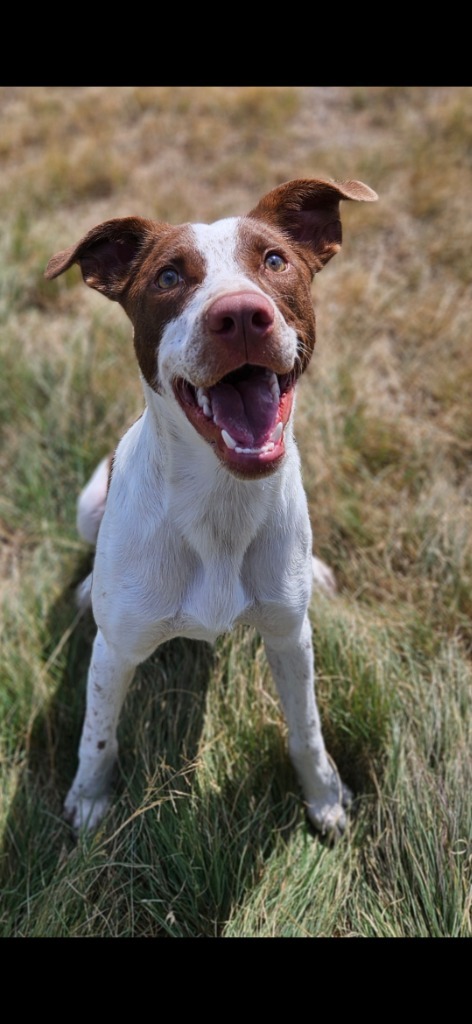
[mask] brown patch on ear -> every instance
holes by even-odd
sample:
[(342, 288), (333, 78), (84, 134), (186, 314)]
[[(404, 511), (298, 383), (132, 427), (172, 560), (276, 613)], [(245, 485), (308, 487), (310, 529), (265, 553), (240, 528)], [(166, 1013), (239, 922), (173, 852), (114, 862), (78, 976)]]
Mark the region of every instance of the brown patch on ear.
[(140, 217), (127, 217), (114, 219), (98, 225), (86, 234), (76, 245), (58, 253), (49, 260), (45, 273), (46, 279), (53, 279), (68, 269), (76, 262), (80, 265), (84, 281), (88, 286), (101, 292), (112, 300), (119, 301), (128, 283), (131, 266), (135, 257), (141, 251), (155, 224)]
[(318, 179), (297, 179), (283, 184), (266, 194), (248, 215), (252, 218), (261, 219), (283, 230), (295, 244), (301, 245), (313, 274), (318, 271), (339, 251), (342, 241), (342, 229), (339, 217), (339, 200), (375, 201), (378, 197), (376, 193), (360, 181), (330, 182)]

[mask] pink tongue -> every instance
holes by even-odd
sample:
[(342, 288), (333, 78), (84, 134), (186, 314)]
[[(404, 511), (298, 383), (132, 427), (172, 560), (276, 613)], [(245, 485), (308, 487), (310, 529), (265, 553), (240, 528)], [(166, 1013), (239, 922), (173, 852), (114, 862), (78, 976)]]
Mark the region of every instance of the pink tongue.
[(276, 424), (278, 408), (278, 401), (270, 390), (270, 378), (262, 375), (255, 375), (245, 380), (237, 381), (234, 385), (230, 383), (220, 383), (209, 389), (214, 421), (221, 429), (225, 429), (233, 439), (249, 447), (261, 447), (269, 438)]

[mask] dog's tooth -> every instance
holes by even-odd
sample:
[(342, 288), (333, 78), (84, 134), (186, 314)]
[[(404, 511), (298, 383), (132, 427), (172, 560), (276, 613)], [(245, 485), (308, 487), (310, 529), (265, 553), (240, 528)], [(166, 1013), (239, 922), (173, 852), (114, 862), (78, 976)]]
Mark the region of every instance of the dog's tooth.
[(207, 391), (203, 388), (199, 387), (196, 392), (197, 400), (198, 403), (207, 418), (212, 418), (212, 409), (211, 405), (210, 398)]
[(242, 450), (237, 448), (237, 443), (224, 428), (221, 432), (222, 437), (227, 447), (231, 449), (236, 449), (237, 452)]
[(271, 436), (270, 440), (276, 444), (281, 439), (283, 431), (283, 423), (280, 421), (275, 428)]
[(270, 378), (270, 389), (275, 399), (278, 401), (280, 396), (280, 390), (279, 386), (278, 379), (275, 373), (271, 373)]

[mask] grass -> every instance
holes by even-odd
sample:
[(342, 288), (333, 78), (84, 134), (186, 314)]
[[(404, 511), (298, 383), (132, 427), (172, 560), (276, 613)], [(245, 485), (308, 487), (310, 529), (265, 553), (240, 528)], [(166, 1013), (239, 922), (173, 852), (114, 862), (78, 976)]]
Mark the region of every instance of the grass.
[[(0, 471), (0, 602), (2, 621), (0, 675), (0, 932), (1, 936), (318, 937), (471, 937), (472, 628), (471, 451), (472, 350), (469, 343), (471, 218), (470, 87), (175, 88), (171, 87), (0, 88), (3, 224), (0, 246)], [(380, 193), (380, 203), (369, 209), (343, 204), (344, 248), (315, 282), (318, 349), (301, 385), (297, 408), (297, 432), (317, 551), (337, 573), (337, 599), (314, 598), (312, 612), (317, 664), (317, 689), (327, 746), (356, 797), (346, 837), (331, 849), (310, 833), (286, 750), (285, 727), (259, 638), (240, 630), (209, 647), (180, 639), (166, 645), (138, 670), (120, 722), (121, 752), (114, 805), (96, 834), (75, 842), (60, 813), (75, 767), (94, 622), (76, 612), (72, 585), (87, 572), (91, 554), (75, 535), (75, 497), (95, 465), (143, 406), (128, 324), (122, 310), (84, 288), (77, 270), (49, 284), (42, 276), (47, 259), (101, 219), (133, 213), (179, 222), (245, 212), (268, 189), (288, 178), (307, 175), (363, 179)]]

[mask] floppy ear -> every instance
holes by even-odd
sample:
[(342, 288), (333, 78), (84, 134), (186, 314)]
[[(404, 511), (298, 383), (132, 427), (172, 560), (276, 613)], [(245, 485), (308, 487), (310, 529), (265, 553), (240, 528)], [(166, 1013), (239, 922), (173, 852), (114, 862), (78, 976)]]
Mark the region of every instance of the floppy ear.
[(302, 246), (313, 272), (318, 272), (339, 251), (342, 241), (342, 229), (339, 217), (339, 200), (375, 201), (378, 197), (376, 193), (366, 185), (359, 181), (331, 182), (318, 179), (298, 179), (284, 183), (264, 196), (248, 216), (253, 218), (262, 219), (284, 231), (292, 241)]
[(45, 273), (46, 279), (52, 279), (60, 275), (76, 262), (80, 265), (84, 281), (89, 286), (101, 292), (113, 300), (119, 300), (129, 280), (130, 271), (133, 261), (143, 246), (152, 224), (139, 216), (113, 219), (96, 226), (81, 239), (78, 244), (56, 254), (49, 261)]

